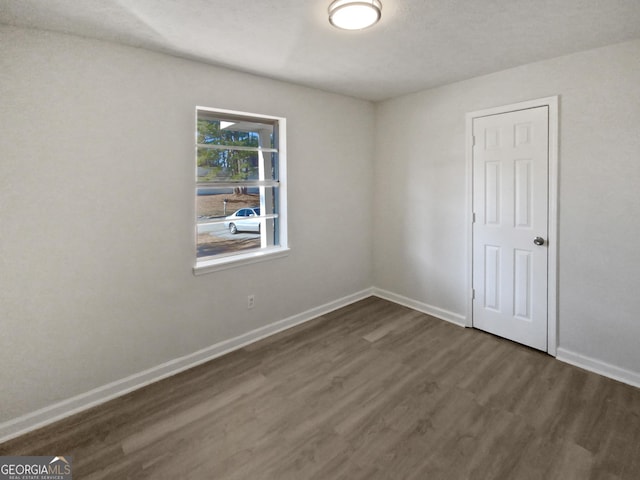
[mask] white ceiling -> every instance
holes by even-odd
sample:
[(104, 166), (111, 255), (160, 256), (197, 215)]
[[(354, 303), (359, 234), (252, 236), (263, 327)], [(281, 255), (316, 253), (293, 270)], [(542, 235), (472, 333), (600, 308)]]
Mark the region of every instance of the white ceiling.
[(378, 25), (360, 32), (338, 31), (327, 21), (327, 9), (331, 0), (0, 0), (0, 23), (60, 31), (137, 46), (370, 100), (380, 100), (544, 59), (640, 37), (640, 0), (383, 0), (383, 17)]

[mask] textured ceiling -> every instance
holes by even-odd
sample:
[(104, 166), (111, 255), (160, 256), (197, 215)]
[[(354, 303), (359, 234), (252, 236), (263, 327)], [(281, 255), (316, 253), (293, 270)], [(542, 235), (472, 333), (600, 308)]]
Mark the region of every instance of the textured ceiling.
[(380, 100), (548, 58), (640, 37), (640, 0), (383, 0), (383, 18), (378, 25), (360, 32), (338, 31), (327, 22), (328, 0), (0, 0), (0, 23), (66, 32), (150, 49), (370, 100)]

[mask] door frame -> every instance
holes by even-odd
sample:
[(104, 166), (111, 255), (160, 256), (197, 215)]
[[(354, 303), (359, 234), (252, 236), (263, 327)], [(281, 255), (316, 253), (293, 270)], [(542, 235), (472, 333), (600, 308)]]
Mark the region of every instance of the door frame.
[(473, 120), (477, 118), (545, 106), (548, 107), (548, 160), (549, 164), (548, 191), (548, 234), (547, 243), (548, 247), (547, 320), (547, 353), (555, 357), (557, 353), (558, 325), (558, 305), (557, 301), (558, 279), (558, 164), (558, 139), (559, 125), (558, 116), (559, 96), (554, 96), (548, 97), (475, 111), (466, 114), (466, 188), (467, 206), (466, 210), (467, 266), (467, 309), (465, 323), (467, 327), (473, 327), (473, 292), (472, 288), (473, 268)]

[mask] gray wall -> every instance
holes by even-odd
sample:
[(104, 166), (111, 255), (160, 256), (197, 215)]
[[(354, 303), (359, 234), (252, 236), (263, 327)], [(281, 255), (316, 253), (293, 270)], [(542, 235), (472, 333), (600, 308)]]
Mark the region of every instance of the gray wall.
[(466, 315), (466, 226), (465, 113), (477, 110), (555, 95), (560, 95), (559, 294), (559, 348), (640, 374), (640, 294), (640, 247), (640, 40), (528, 65), (387, 101), (376, 106), (374, 281), (376, 286), (458, 315)]
[[(139, 49), (51, 33), (0, 27), (0, 365), (0, 422), (34, 410), (370, 287), (371, 283), (371, 211), (373, 111), (371, 103), (226, 70)], [(196, 105), (284, 116), (288, 122), (289, 231), (291, 254), (285, 258), (196, 277), (191, 273), (194, 262), (194, 134)], [(246, 294), (255, 293), (256, 307), (249, 312), (246, 307)]]
[[(372, 285), (455, 314), (465, 315), (465, 112), (558, 94), (560, 98), (560, 198), (559, 335), (561, 348), (639, 374), (640, 249), (640, 194), (640, 40), (517, 68), (373, 105), (369, 103), (128, 47), (51, 33), (0, 27), (0, 364), (0, 423), (359, 291)], [(200, 105), (282, 116), (288, 119), (290, 255), (285, 258), (196, 277), (191, 272), (194, 261), (194, 105)], [(246, 294), (256, 294), (256, 309), (246, 310)]]

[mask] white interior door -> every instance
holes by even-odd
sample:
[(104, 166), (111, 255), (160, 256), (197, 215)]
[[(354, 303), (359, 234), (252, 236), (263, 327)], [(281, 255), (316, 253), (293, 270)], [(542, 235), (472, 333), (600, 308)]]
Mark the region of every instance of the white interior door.
[(533, 108), (486, 116), (473, 119), (473, 210), (474, 214), (472, 282), (473, 292), (472, 310), (473, 326), (492, 333), (547, 352), (548, 224), (549, 188), (549, 131), (548, 106)]

